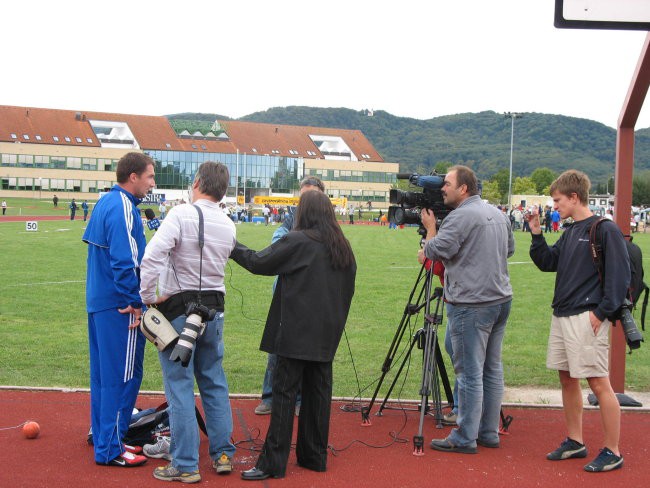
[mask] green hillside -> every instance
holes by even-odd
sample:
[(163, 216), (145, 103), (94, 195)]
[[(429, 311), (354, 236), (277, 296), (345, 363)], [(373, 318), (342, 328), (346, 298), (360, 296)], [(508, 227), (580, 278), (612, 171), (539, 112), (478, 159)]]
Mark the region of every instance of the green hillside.
[[(511, 120), (493, 111), (450, 115), (424, 120), (395, 116), (383, 111), (375, 111), (372, 117), (365, 112), (342, 108), (322, 108), (291, 106), (274, 108), (244, 116), (240, 120), (268, 123), (351, 129), (361, 130), (387, 161), (400, 163), (402, 172), (413, 171), (428, 172), (439, 162), (468, 165), (474, 168), (481, 178), (491, 178), (498, 170), (509, 167), (510, 151)], [(586, 171), (595, 183), (605, 182), (614, 173), (616, 136), (616, 130), (595, 121), (565, 116), (525, 112), (523, 118), (515, 120), (515, 138), (513, 176), (529, 176), (535, 168), (546, 167), (558, 172), (571, 167)], [(650, 169), (650, 129), (637, 130), (636, 153), (636, 172)], [(224, 117), (214, 114), (178, 114), (168, 118), (211, 120)]]

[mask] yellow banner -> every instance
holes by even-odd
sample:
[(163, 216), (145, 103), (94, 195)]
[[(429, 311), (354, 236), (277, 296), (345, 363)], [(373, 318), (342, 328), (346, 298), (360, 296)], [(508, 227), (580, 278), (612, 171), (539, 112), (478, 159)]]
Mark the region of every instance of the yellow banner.
[(253, 200), (254, 204), (261, 205), (267, 204), (274, 205), (297, 205), (300, 197), (283, 197), (261, 196), (255, 196)]
[(240, 205), (244, 205), (245, 203), (245, 199), (244, 195), (241, 195), (237, 196), (237, 203)]
[[(254, 196), (253, 203), (257, 205), (262, 205), (266, 204), (275, 205), (297, 205), (299, 201), (299, 197), (284, 197), (262, 196)], [(342, 206), (347, 206), (347, 198), (329, 198), (333, 205)]]

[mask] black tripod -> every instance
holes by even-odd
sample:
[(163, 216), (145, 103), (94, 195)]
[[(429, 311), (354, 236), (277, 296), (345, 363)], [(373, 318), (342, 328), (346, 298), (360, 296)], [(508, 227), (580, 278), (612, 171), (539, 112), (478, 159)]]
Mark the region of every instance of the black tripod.
[[(421, 401), (419, 407), (420, 415), (419, 432), (414, 438), (415, 453), (421, 453), (423, 442), (422, 434), (424, 415), (429, 413), (428, 398), (432, 399), (433, 414), (438, 428), (442, 428), (442, 414), (440, 382), (444, 388), (448, 404), (453, 405), (453, 396), (438, 342), (438, 327), (442, 322), (441, 304), (442, 298), (442, 288), (436, 288), (431, 292), (433, 275), (432, 268), (428, 269), (423, 265), (410, 295), (401, 320), (382, 367), (382, 373), (369, 405), (362, 408), (362, 422), (365, 426), (370, 424), (369, 415), (385, 377), (390, 370), (401, 341), (410, 323), (411, 317), (424, 308), (424, 326), (416, 332), (388, 391), (376, 415), (380, 416), (385, 408), (389, 397), (399, 378), (404, 366), (408, 363), (413, 347), (417, 344), (419, 348), (423, 350), (422, 376), (420, 389)], [(417, 300), (413, 304), (413, 299), (418, 289), (418, 284), (424, 280), (418, 294)], [(435, 312), (431, 314), (431, 302), (435, 301)]]

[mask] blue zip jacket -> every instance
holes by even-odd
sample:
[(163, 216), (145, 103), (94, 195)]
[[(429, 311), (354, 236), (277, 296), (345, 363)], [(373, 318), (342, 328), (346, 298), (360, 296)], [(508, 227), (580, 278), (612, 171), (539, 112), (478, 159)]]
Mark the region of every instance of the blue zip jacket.
[(137, 205), (142, 201), (116, 184), (110, 192), (101, 197), (95, 207), (82, 239), (88, 246), (86, 296), (88, 314), (114, 308), (124, 308), (130, 305), (137, 309), (142, 307), (139, 291), (140, 277), (140, 264), (146, 244), (146, 240), (140, 214)]

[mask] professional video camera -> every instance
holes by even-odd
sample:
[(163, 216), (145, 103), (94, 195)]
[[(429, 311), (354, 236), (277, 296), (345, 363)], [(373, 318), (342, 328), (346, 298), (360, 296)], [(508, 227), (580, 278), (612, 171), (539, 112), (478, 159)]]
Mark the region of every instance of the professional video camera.
[(186, 308), (185, 315), (187, 316), (184, 328), (169, 358), (174, 361), (181, 361), (183, 367), (187, 367), (193, 351), (197, 339), (202, 333), (206, 322), (213, 320), (215, 318), (217, 311), (199, 303), (189, 302)]
[(416, 224), (420, 225), (419, 233), (424, 235), (425, 231), (422, 226), (420, 215), (422, 209), (432, 210), (439, 224), (452, 210), (445, 206), (441, 190), (444, 183), (445, 174), (439, 175), (434, 171), (429, 175), (407, 174), (400, 173), (396, 175), (398, 179), (407, 179), (411, 185), (421, 187), (422, 192), (410, 191), (404, 191), (397, 189), (391, 189), (389, 195), (391, 206), (389, 207), (388, 218), (390, 222), (396, 225), (411, 224)]

